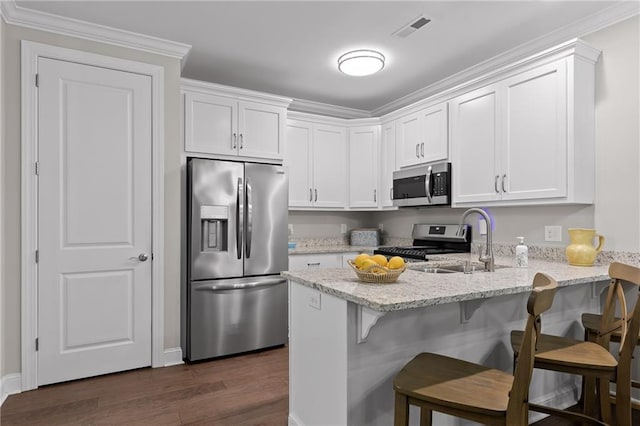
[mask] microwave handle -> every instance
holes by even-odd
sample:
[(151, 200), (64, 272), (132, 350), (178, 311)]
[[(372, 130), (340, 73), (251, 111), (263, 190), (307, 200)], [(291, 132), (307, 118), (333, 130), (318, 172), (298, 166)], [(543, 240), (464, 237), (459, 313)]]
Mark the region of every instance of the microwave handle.
[(428, 202), (430, 204), (432, 203), (431, 184), (432, 174), (433, 176), (432, 170), (432, 166), (429, 166), (426, 173), (425, 186), (425, 190)]

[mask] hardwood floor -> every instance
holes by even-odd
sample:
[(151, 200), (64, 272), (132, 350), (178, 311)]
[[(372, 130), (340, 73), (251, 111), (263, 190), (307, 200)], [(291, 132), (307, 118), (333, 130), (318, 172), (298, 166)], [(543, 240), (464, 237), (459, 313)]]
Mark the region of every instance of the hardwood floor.
[(266, 351), (208, 362), (155, 369), (148, 368), (42, 387), (36, 390), (9, 396), (1, 408), (0, 425), (123, 425), (127, 424), (146, 425), (266, 425), (286, 425), (288, 410), (288, 348), (284, 347)]
[[(0, 409), (0, 425), (189, 425), (244, 426), (287, 426), (288, 406), (288, 348), (284, 347), (241, 356), (194, 364), (155, 369), (148, 368), (42, 387), (36, 390), (9, 396)], [(533, 424), (537, 426), (560, 426), (573, 424), (562, 419), (548, 418)], [(640, 413), (634, 411), (634, 425), (640, 425)]]

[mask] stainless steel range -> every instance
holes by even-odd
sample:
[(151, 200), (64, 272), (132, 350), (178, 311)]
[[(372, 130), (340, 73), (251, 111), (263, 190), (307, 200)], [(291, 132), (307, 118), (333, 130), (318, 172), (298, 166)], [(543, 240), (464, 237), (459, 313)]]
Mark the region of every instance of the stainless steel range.
[(409, 261), (414, 260), (427, 261), (429, 256), (454, 253), (467, 253), (471, 251), (471, 226), (466, 224), (460, 225), (415, 224), (414, 224), (412, 232), (413, 245), (406, 247), (380, 247), (374, 251), (374, 254), (382, 254), (386, 256), (399, 256), (404, 258)]

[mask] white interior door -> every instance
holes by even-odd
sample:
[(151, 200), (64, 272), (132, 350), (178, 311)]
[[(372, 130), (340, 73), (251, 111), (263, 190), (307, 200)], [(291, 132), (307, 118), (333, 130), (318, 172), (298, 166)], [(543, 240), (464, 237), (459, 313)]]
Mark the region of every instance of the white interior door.
[(40, 57), (38, 61), (39, 84), (38, 95), (39, 171), (38, 188), (38, 340), (38, 385), (47, 384), (151, 365), (151, 191), (152, 136), (151, 131), (151, 77), (142, 75)]

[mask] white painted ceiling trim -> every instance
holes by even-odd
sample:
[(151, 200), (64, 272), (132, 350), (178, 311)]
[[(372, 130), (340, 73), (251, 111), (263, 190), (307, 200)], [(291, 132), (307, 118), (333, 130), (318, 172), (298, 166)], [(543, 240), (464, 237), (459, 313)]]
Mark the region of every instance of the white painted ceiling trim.
[(181, 89), (209, 94), (213, 94), (221, 96), (228, 96), (240, 100), (255, 102), (264, 102), (285, 107), (288, 107), (293, 100), (290, 98), (246, 89), (223, 85), (184, 78), (181, 78)]
[(380, 116), (390, 113), (468, 81), (511, 63), (515, 62), (535, 53), (571, 39), (589, 34), (627, 19), (640, 13), (640, 2), (634, 1), (628, 1), (616, 5), (538, 38), (503, 53), (437, 82), (402, 97), (370, 112), (370, 116)]
[(0, 1), (0, 13), (6, 23), (10, 24), (53, 33), (137, 50), (178, 59), (184, 64), (184, 59), (191, 49), (190, 45), (96, 24), (25, 8), (16, 5), (14, 1)]
[(301, 99), (293, 99), (293, 101), (289, 108), (290, 111), (297, 111), (342, 118), (352, 119), (373, 117), (372, 116), (371, 112), (364, 110), (339, 106)]

